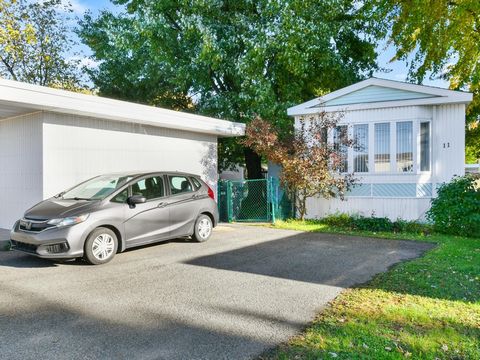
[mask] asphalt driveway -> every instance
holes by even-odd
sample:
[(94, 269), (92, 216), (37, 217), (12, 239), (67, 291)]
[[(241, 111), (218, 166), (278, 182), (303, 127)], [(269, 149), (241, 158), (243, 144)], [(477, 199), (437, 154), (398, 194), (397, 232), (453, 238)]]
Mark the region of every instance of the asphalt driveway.
[(208, 243), (199, 244), (177, 240), (120, 253), (109, 265), (89, 266), (80, 261), (58, 264), (14, 252), (0, 252), (0, 358), (11, 359), (222, 359), (241, 359), (253, 357), (298, 333), (328, 301), (332, 300), (342, 289), (365, 281), (399, 261), (419, 256), (432, 245), (414, 242), (372, 239), (271, 229), (257, 226), (221, 225)]

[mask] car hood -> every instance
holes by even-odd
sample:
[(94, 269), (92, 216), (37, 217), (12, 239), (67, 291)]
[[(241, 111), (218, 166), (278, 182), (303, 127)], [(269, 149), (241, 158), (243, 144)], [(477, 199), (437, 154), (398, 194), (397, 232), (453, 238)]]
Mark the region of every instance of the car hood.
[(92, 201), (84, 200), (67, 200), (54, 198), (50, 198), (37, 204), (25, 212), (25, 217), (34, 220), (42, 220), (67, 217), (72, 216), (76, 216), (91, 212), (92, 211), (97, 208), (100, 203), (99, 200)]

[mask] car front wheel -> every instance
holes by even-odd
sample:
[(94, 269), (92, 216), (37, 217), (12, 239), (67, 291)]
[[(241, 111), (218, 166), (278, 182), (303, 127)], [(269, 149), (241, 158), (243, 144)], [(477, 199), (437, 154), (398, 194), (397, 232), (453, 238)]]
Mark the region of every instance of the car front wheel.
[(208, 240), (210, 237), (212, 233), (213, 228), (213, 224), (211, 218), (205, 214), (201, 214), (197, 219), (195, 225), (194, 233), (192, 237), (195, 241), (199, 242), (203, 242)]
[(107, 228), (99, 227), (92, 232), (88, 237), (85, 243), (84, 253), (84, 257), (87, 262), (93, 265), (97, 265), (104, 264), (112, 260), (115, 255), (117, 251), (118, 245), (118, 240), (116, 234), (111, 230)]

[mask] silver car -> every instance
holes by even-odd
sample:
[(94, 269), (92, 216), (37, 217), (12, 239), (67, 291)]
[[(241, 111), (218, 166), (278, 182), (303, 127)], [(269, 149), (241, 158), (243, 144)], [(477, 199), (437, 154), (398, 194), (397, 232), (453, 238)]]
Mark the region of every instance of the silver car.
[(43, 258), (60, 259), (77, 258), (82, 257), (91, 264), (103, 264), (111, 260), (116, 253), (132, 247), (175, 238), (191, 236), (195, 241), (202, 242), (208, 240), (218, 221), (218, 213), (213, 190), (196, 175), (174, 172), (156, 172), (152, 173), (120, 173), (97, 176), (38, 204), (27, 210), (23, 218), (16, 222), (11, 232), (12, 247), (17, 250), (29, 253)]

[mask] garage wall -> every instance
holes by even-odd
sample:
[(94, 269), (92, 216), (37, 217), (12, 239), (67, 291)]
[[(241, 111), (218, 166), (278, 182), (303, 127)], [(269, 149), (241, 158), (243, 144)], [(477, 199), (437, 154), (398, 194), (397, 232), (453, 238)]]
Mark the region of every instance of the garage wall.
[(17, 116), (0, 121), (0, 228), (11, 228), (16, 220), (23, 216), (24, 212), (33, 205), (42, 200), (42, 126), (43, 112), (39, 112), (31, 114)]
[(43, 180), (43, 196), (47, 198), (82, 181), (103, 173), (122, 171), (155, 171), (159, 170), (182, 171), (198, 174), (215, 190), (217, 179), (217, 136), (140, 125), (131, 123), (124, 123), (79, 116), (50, 113), (45, 113), (43, 125), (43, 163), (44, 169)]

